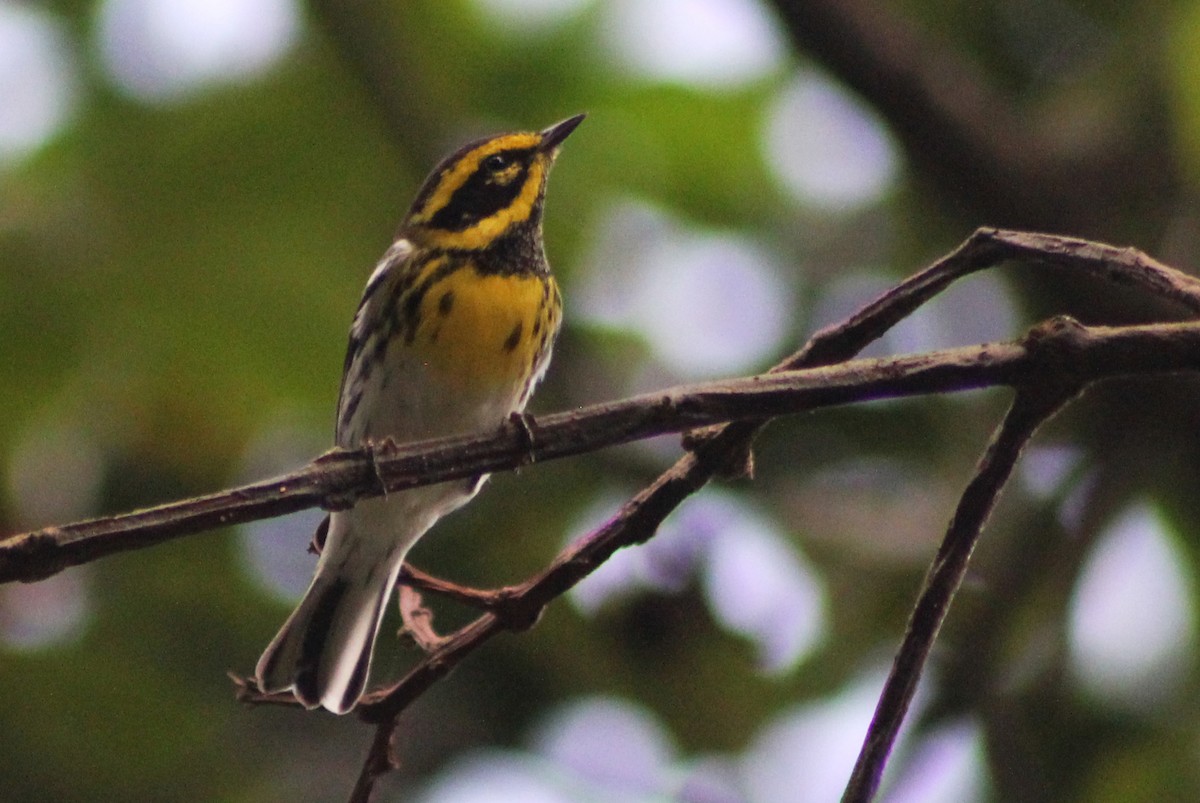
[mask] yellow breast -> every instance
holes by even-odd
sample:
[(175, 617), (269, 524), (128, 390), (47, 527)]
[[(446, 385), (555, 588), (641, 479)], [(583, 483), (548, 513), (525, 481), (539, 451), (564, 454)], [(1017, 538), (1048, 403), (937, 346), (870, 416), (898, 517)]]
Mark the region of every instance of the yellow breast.
[(558, 323), (557, 294), (552, 277), (526, 274), (508, 275), (484, 275), (469, 267), (465, 267), (436, 282), (424, 296), (419, 317), (420, 322), (411, 345), (431, 374), (436, 376), (450, 388), (465, 392), (519, 390), (538, 370), (547, 353)]

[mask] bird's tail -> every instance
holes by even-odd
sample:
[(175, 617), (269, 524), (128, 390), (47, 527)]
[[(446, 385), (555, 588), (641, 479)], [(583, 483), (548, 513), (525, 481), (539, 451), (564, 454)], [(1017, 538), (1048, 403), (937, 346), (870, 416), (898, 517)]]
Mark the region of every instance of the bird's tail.
[(338, 715), (350, 711), (361, 697), (368, 678), (373, 647), (390, 594), (398, 575), (406, 549), (398, 545), (383, 555), (373, 552), (344, 531), (349, 520), (335, 514), (321, 559), (306, 594), (256, 664), (256, 677), (263, 692), (294, 691), (296, 698), (308, 708), (322, 706)]

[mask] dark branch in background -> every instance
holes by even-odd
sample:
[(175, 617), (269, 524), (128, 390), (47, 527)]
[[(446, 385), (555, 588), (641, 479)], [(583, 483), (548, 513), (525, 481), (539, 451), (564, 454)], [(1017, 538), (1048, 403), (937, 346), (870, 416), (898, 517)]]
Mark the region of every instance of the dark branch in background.
[(1140, 123), (1130, 135), (1063, 140), (1058, 116), (1039, 119), (1033, 115), (1034, 103), (1018, 108), (1012, 98), (989, 84), (987, 75), (951, 43), (921, 30), (891, 4), (875, 0), (773, 0), (773, 5), (795, 45), (864, 98), (890, 124), (914, 165), (937, 186), (938, 196), (969, 208), (968, 219), (987, 219), (1008, 226), (1092, 233), (1110, 231), (1117, 221), (1128, 221), (1131, 210), (1166, 207), (1176, 195), (1178, 173), (1170, 149), (1162, 145), (1170, 139), (1161, 110), (1167, 107), (1164, 99), (1151, 91), (1128, 100), (1143, 106), (1142, 114), (1126, 112)]
[(405, 5), (374, 0), (311, 0), (307, 5), (311, 16), (337, 53), (336, 58), (345, 64), (369, 101), (368, 107), (378, 113), (392, 143), (401, 146), (415, 164), (435, 164), (443, 155), (447, 120), (462, 119), (462, 92), (441, 89), (448, 76), (430, 71), (431, 60), (414, 51), (414, 39), (401, 34), (407, 30)]
[[(867, 801), (874, 790), (930, 647), (961, 578), (973, 544), (1019, 452), (1038, 424), (1077, 391), (1095, 381), (1120, 375), (1200, 370), (1200, 323), (1174, 323), (1113, 328), (1083, 326), (1064, 317), (1037, 326), (1019, 343), (996, 344), (883, 360), (846, 361), (956, 279), (1013, 260), (1067, 270), (1137, 288), (1200, 313), (1200, 282), (1132, 250), (1048, 235), (981, 229), (952, 253), (896, 287), (841, 324), (818, 332), (802, 350), (763, 376), (682, 388), (546, 417), (532, 424), (532, 441), (516, 430), (359, 452), (334, 452), (286, 477), (150, 510), (29, 533), (0, 542), (0, 580), (33, 580), (106, 554), (146, 546), (186, 534), (313, 506), (344, 507), (357, 498), (578, 453), (657, 434), (732, 420), (690, 438), (691, 451), (632, 499), (609, 522), (562, 552), (544, 571), (518, 585), (489, 592), (466, 591), (408, 569), (406, 582), (435, 591), (449, 590), (486, 608), (487, 612), (449, 636), (423, 639), (436, 647), (395, 684), (370, 693), (356, 711), (378, 728), (351, 799), (366, 802), (378, 778), (393, 768), (390, 746), (403, 710), (497, 632), (532, 628), (547, 605), (580, 581), (622, 547), (646, 541), (681, 502), (712, 479), (743, 465), (755, 436), (768, 419), (786, 413), (881, 397), (940, 392), (1002, 384), (1017, 387), (1017, 401), (967, 489), (917, 606), (846, 799)], [(240, 700), (295, 705), (291, 697), (261, 695), (250, 680), (237, 678)]]

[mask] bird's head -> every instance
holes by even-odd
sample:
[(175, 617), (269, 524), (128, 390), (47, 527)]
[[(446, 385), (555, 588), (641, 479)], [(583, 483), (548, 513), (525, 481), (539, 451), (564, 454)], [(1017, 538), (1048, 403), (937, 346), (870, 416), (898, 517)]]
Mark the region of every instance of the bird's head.
[(487, 248), (496, 240), (522, 227), (539, 226), (547, 176), (563, 141), (586, 116), (580, 113), (541, 131), (502, 134), (469, 143), (442, 161), (424, 182), (402, 226), (401, 235), (421, 245), (442, 248), (476, 250)]

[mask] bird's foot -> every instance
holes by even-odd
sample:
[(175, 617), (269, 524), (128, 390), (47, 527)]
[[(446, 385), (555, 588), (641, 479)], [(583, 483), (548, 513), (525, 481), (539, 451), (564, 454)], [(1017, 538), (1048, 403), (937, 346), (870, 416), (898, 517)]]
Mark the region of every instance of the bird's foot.
[(397, 449), (397, 444), (391, 436), (385, 436), (384, 438), (364, 443), (364, 448), (369, 456), (374, 474), (382, 494), (386, 498), (388, 494), (387, 482), (379, 463), (380, 456), (386, 456)]
[(502, 431), (511, 432), (515, 435), (518, 446), (522, 451), (520, 465), (531, 465), (535, 460), (534, 450), (535, 442), (534, 434), (537, 424), (533, 415), (523, 411), (513, 411), (507, 418), (502, 426)]

